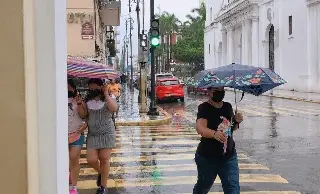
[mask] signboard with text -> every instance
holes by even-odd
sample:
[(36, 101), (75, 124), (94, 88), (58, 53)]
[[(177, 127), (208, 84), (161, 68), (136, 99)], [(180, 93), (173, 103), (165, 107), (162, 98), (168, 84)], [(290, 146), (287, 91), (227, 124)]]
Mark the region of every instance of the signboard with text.
[(94, 29), (93, 24), (89, 22), (86, 22), (83, 24), (82, 25), (81, 33), (82, 39), (93, 39), (94, 37)]

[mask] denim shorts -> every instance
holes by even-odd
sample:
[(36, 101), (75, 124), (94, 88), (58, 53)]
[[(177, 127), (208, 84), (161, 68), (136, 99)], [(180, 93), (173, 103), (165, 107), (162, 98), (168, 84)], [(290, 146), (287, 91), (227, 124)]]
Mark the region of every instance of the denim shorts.
[(76, 141), (68, 145), (71, 146), (78, 147), (82, 147), (85, 141), (85, 136), (83, 135), (81, 135), (79, 139)]

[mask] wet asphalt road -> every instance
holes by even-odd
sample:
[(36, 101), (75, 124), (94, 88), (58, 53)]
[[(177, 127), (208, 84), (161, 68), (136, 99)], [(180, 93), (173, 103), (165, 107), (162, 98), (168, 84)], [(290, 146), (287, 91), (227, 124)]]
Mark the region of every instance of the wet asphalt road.
[[(239, 130), (235, 134), (235, 140), (239, 155), (241, 193), (249, 192), (254, 193), (286, 194), (309, 193), (320, 194), (320, 105), (308, 103), (265, 97), (255, 97), (248, 95), (238, 105), (239, 111), (244, 113), (245, 119)], [(114, 151), (111, 163), (112, 168), (108, 185), (110, 194), (126, 193), (130, 194), (137, 193), (162, 193), (167, 194), (190, 193), (196, 180), (196, 170), (193, 159), (199, 136), (195, 131), (195, 117), (198, 105), (206, 100), (205, 96), (188, 95), (184, 103), (178, 102), (171, 102), (160, 104), (160, 106), (174, 116), (172, 124), (158, 127), (118, 127), (117, 132), (118, 147)], [(94, 194), (96, 188), (95, 184), (96, 174), (86, 163), (84, 158), (81, 161), (81, 172), (79, 186), (80, 194)], [(221, 186), (218, 182), (212, 189), (212, 192), (222, 192)], [(226, 101), (234, 102), (234, 94), (230, 92), (226, 97)], [(85, 147), (82, 152), (82, 158), (85, 157)]]

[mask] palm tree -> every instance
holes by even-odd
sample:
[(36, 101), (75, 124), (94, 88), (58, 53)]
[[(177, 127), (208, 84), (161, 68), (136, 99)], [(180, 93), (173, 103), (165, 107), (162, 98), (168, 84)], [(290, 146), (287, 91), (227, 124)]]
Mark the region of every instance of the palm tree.
[(199, 21), (199, 22), (201, 21), (205, 21), (206, 19), (206, 10), (204, 2), (203, 4), (202, 2), (199, 8), (195, 8), (191, 10), (191, 13), (194, 15), (189, 14), (186, 16), (190, 21), (192, 23)]
[(170, 68), (170, 60), (172, 57), (172, 46), (171, 41), (172, 33), (179, 31), (181, 24), (181, 23), (177, 17), (176, 18), (175, 14), (171, 14), (167, 12), (163, 12), (159, 17), (160, 25), (160, 34), (162, 42), (163, 45), (164, 43), (164, 38), (166, 38), (166, 43), (164, 48), (163, 46), (163, 53), (167, 52), (165, 69), (166, 70), (168, 71)]

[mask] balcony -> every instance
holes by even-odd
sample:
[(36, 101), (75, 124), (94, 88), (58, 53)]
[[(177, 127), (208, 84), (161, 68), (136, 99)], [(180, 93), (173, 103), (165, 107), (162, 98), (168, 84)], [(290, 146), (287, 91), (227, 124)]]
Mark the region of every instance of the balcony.
[(102, 23), (106, 26), (120, 26), (120, 17), (121, 5), (121, 1), (116, 1), (102, 0), (98, 0), (99, 8), (99, 13), (101, 17)]

